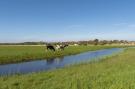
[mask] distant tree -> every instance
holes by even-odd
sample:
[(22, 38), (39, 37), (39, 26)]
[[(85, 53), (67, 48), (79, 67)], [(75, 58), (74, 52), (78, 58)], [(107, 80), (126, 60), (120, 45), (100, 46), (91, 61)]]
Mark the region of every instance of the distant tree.
[(87, 43), (92, 45), (93, 43), (94, 45), (94, 40), (89, 40)]
[(108, 40), (108, 44), (113, 44), (113, 41), (111, 39), (109, 42)]
[(115, 44), (119, 43), (119, 40), (113, 40), (113, 43), (117, 43)]
[(108, 41), (106, 40), (102, 40), (104, 41), (100, 41), (99, 44), (102, 45), (108, 44)]
[(94, 42), (94, 45), (98, 45), (99, 41), (100, 40), (96, 39), (92, 42)]

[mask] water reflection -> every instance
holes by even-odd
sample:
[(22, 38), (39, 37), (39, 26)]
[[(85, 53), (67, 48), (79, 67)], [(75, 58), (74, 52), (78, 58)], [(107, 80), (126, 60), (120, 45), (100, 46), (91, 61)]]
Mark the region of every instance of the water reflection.
[(46, 60), (47, 65), (53, 64), (55, 59), (53, 58), (49, 59)]

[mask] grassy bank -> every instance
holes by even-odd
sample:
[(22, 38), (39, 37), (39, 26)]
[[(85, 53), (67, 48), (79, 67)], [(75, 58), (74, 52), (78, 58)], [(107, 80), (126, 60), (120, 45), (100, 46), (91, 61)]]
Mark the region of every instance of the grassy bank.
[(0, 77), (0, 89), (135, 89), (135, 57), (134, 52), (135, 54), (135, 50), (134, 48), (130, 48), (119, 54), (115, 56), (106, 58), (101, 61), (93, 63), (82, 64), (65, 68), (56, 70), (54, 71), (46, 72), (24, 75), (18, 75), (10, 77)]
[(47, 51), (45, 47), (46, 46), (0, 46), (0, 64), (12, 63), (17, 62), (27, 61), (41, 59), (45, 59), (57, 57), (68, 55), (75, 54), (87, 51), (95, 50), (107, 48), (119, 47), (117, 46), (71, 46), (67, 48), (63, 51), (55, 51), (57, 52)]

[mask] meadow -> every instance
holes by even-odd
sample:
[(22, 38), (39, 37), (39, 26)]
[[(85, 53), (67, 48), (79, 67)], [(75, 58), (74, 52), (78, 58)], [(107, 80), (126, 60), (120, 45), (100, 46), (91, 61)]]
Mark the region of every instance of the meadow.
[(60, 51), (60, 50), (55, 52), (51, 51), (47, 51), (45, 46), (9, 46), (3, 45), (5, 46), (0, 46), (0, 64), (12, 63), (26, 61), (36, 60), (43, 59), (47, 59), (51, 58), (60, 57), (62, 56), (75, 54), (87, 51), (91, 51), (96, 50), (108, 48), (121, 47), (123, 46), (71, 46), (67, 47), (64, 51)]
[(0, 77), (0, 89), (135, 89), (135, 57), (134, 52), (135, 54), (135, 48), (127, 48), (129, 49), (125, 49), (125, 51), (113, 56), (107, 57), (97, 62), (93, 62), (80, 64), (72, 66), (70, 66), (60, 69), (52, 71), (37, 73), (22, 75), (18, 75), (10, 76)]

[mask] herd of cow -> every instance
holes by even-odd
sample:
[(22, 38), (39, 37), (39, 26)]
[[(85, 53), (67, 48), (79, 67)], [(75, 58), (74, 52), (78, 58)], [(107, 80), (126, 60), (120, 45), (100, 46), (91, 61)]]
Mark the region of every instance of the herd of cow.
[(59, 50), (63, 50), (67, 47), (69, 46), (67, 45), (54, 45), (56, 46), (51, 45), (47, 45), (47, 50), (51, 50), (54, 51)]

